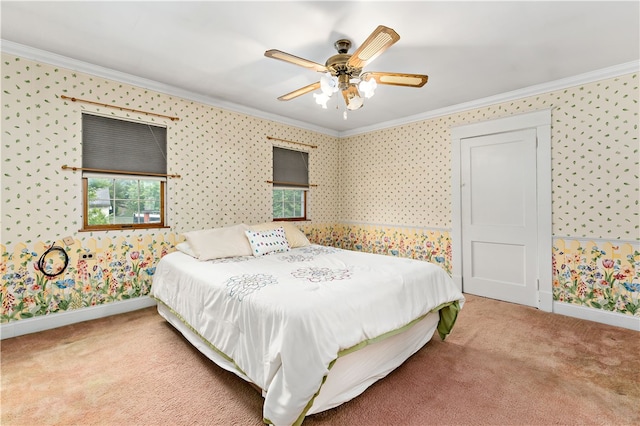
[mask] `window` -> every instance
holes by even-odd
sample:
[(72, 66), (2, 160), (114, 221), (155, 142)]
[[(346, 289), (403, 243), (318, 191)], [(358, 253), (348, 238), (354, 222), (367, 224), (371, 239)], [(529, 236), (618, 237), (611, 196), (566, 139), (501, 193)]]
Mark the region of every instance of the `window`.
[(83, 230), (97, 230), (135, 228), (156, 228), (165, 226), (166, 142), (166, 128), (152, 125), (87, 114), (83, 114), (83, 177), (84, 209)]
[(164, 200), (164, 181), (124, 176), (118, 177), (86, 173), (83, 178), (87, 186), (86, 192), (88, 208), (86, 218), (85, 229), (100, 227), (118, 228), (131, 227), (135, 224), (139, 227), (151, 227), (164, 226), (162, 221)]
[(308, 176), (308, 153), (300, 151), (291, 150), (277, 147), (273, 147), (273, 220), (306, 220), (307, 201), (307, 197), (309, 185)]
[(306, 216), (305, 212), (306, 208), (306, 190), (288, 189), (277, 189), (273, 188), (273, 219), (289, 219), (300, 218), (304, 219)]

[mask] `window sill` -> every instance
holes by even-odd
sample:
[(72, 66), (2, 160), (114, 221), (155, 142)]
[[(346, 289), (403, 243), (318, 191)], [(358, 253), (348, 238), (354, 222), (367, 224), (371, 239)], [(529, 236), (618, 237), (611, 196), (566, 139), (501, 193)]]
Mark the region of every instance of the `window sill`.
[(148, 225), (144, 226), (136, 225), (115, 225), (113, 226), (87, 227), (78, 230), (78, 232), (88, 232), (111, 231), (122, 231), (137, 230), (160, 229), (169, 229), (172, 227), (165, 225)]

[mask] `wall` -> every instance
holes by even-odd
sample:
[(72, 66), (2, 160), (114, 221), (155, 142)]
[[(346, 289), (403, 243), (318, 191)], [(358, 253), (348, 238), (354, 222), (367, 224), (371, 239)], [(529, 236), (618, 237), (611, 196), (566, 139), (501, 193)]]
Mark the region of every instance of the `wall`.
[[(639, 317), (640, 274), (638, 160), (638, 75), (632, 74), (510, 102), (341, 139), (240, 114), (124, 84), (4, 54), (2, 58), (2, 201), (0, 215), (2, 234), (0, 273), (3, 280), (0, 319), (5, 322), (135, 298), (147, 294), (157, 260), (173, 248), (181, 232), (242, 222), (257, 223), (271, 220), (271, 187), (264, 182), (271, 177), (271, 144), (267, 136), (318, 145), (310, 154), (310, 180), (319, 185), (312, 190), (308, 216), (313, 220), (301, 226), (312, 241), (351, 249), (433, 261), (451, 273), (451, 176), (450, 127), (545, 108), (553, 108), (552, 143), (553, 184), (554, 300)], [(171, 229), (142, 232), (81, 232), (81, 174), (60, 169), (62, 165), (81, 165), (80, 115), (83, 110), (168, 125), (168, 171), (182, 176), (168, 181), (168, 219)], [(63, 245), (72, 259), (66, 275), (47, 281), (33, 266), (42, 252), (52, 244)], [(61, 100), (61, 94), (180, 117), (178, 121)], [(82, 261), (81, 253), (96, 252), (96, 261)], [(70, 235), (75, 243), (67, 247), (61, 240)]]
[(618, 77), (513, 101), (341, 139), (340, 180), (343, 184), (340, 193), (340, 222), (349, 225), (338, 230), (332, 238), (348, 246), (364, 232), (388, 245), (399, 245), (402, 240), (402, 229), (413, 227), (417, 233), (427, 234), (437, 232), (447, 241), (451, 227), (451, 127), (542, 109), (552, 109), (552, 212), (554, 245), (553, 250), (554, 300), (622, 314), (640, 316), (640, 259), (638, 87), (638, 73)]
[[(267, 136), (316, 145), (310, 155), (310, 181), (319, 185), (311, 190), (308, 214), (313, 223), (336, 223), (338, 208), (338, 178), (334, 171), (338, 168), (339, 144), (336, 138), (228, 111), (77, 72), (4, 54), (2, 58), (2, 236), (0, 272), (2, 279), (0, 320), (5, 322), (135, 298), (147, 295), (157, 260), (172, 250), (182, 232), (243, 222), (253, 224), (271, 220), (271, 186), (265, 181), (271, 179), (272, 143)], [(139, 231), (78, 232), (82, 224), (81, 173), (63, 170), (62, 165), (81, 166), (81, 115), (85, 111), (156, 123), (168, 127), (168, 171), (182, 176), (168, 181), (168, 229)], [(65, 274), (48, 281), (37, 269), (37, 259), (51, 245), (63, 246), (71, 259)], [(179, 117), (178, 121), (60, 99), (62, 95)], [(83, 260), (80, 255), (89, 252), (97, 254), (94, 260)], [(73, 238), (74, 244), (66, 245), (62, 240), (66, 235)], [(300, 149), (299, 145), (277, 142), (281, 146)]]

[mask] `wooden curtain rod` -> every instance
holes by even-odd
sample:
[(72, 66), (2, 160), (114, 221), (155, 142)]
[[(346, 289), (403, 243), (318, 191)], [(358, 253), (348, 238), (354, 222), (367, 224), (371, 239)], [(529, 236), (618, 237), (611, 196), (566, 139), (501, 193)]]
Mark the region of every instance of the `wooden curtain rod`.
[(179, 118), (156, 113), (139, 110), (126, 107), (97, 102), (88, 100), (80, 99), (73, 97), (69, 97), (65, 95), (59, 96), (63, 99), (67, 99), (73, 102), (82, 102), (100, 106), (115, 108), (132, 112), (139, 113), (161, 117), (170, 119), (171, 121), (175, 121), (179, 120)]
[(278, 181), (267, 180), (266, 182), (271, 184), (282, 185), (290, 186), (305, 187), (316, 187), (319, 185), (315, 184), (302, 184), (290, 182), (286, 182)]
[(79, 171), (77, 170), (86, 171), (106, 173), (114, 173), (132, 175), (152, 176), (159, 177), (177, 178), (181, 178), (181, 176), (177, 174), (162, 174), (156, 173), (136, 172), (128, 171), (112, 170), (102, 169), (86, 168), (63, 165), (61, 169), (66, 170)]
[(309, 147), (314, 149), (317, 148), (317, 145), (313, 145), (297, 142), (284, 139), (277, 138), (269, 136), (267, 136), (267, 139), (271, 140), (275, 140), (289, 143), (296, 144)]

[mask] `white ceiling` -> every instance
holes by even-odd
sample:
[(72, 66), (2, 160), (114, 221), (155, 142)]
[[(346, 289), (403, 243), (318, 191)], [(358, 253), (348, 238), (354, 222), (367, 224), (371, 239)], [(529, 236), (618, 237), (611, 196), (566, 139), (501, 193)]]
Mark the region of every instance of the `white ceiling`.
[[(437, 110), (638, 60), (640, 56), (640, 1), (462, 2), (301, 1), (107, 2), (5, 1), (0, 2), (2, 50), (8, 45), (26, 46), (123, 73), (211, 101), (213, 105), (221, 106), (340, 134)], [(263, 56), (266, 49), (277, 49), (323, 64), (335, 51), (332, 43), (341, 38), (351, 39), (351, 54), (379, 24), (393, 28), (402, 38), (364, 70), (428, 74), (429, 82), (422, 89), (381, 85), (360, 110), (349, 112), (348, 119), (343, 121), (344, 101), (335, 94), (327, 110), (320, 109), (310, 93), (287, 102), (278, 101), (276, 97), (319, 80), (319, 73)]]

